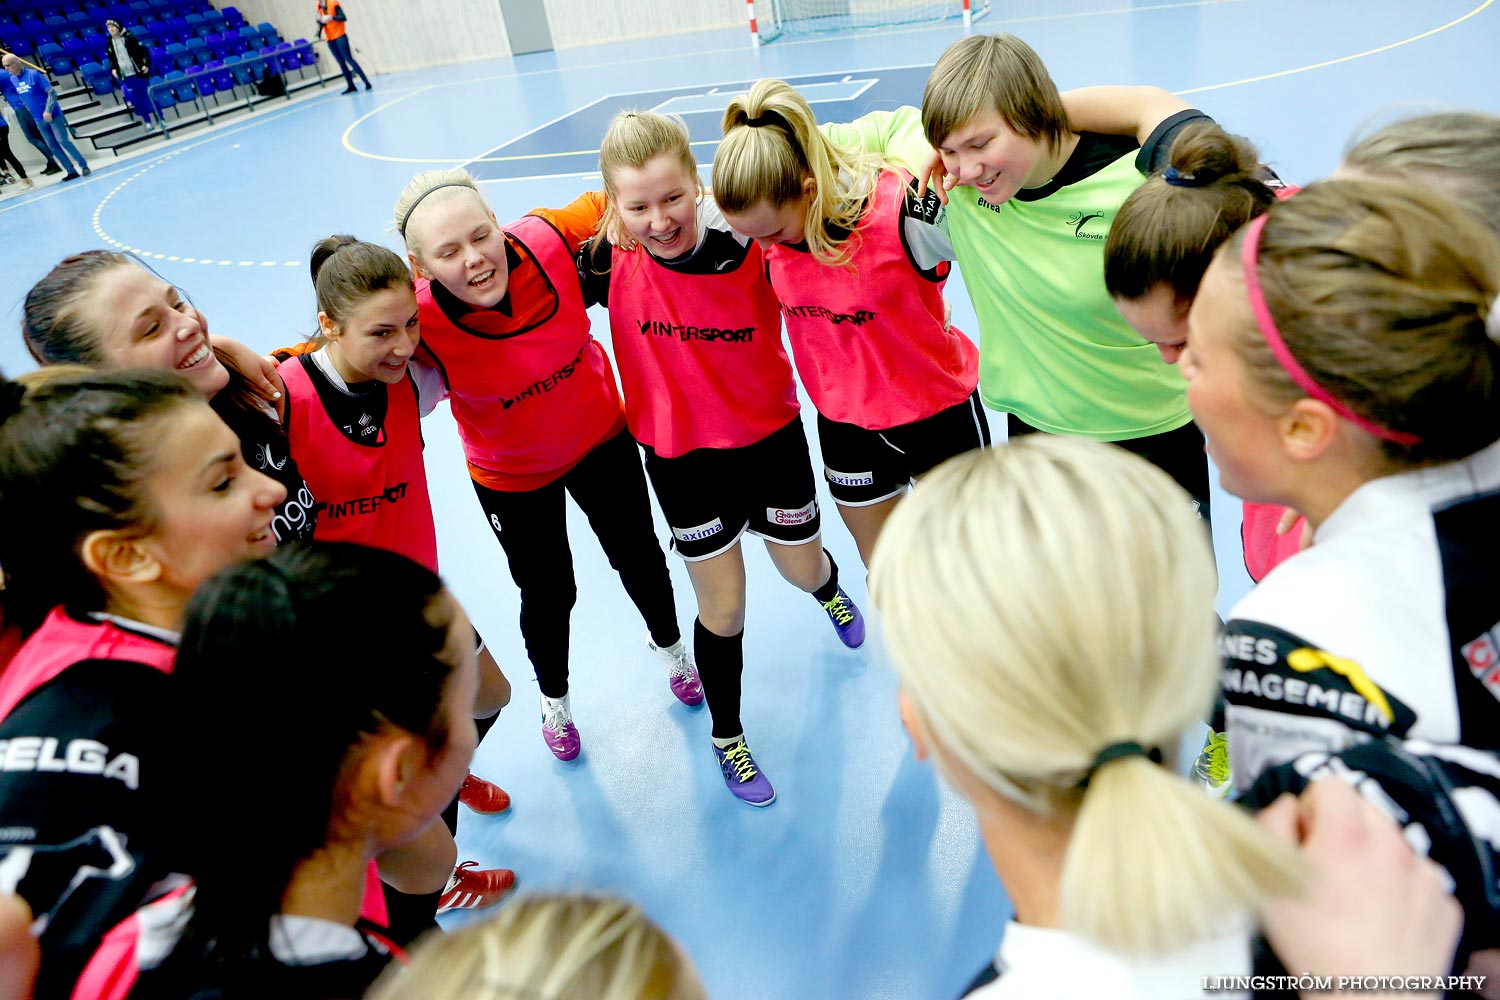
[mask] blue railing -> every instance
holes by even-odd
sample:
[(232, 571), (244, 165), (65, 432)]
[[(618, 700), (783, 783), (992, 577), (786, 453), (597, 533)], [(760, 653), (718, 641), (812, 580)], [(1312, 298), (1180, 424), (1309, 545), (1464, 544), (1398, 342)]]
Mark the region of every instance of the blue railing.
[[(303, 41), (288, 48), (267, 53), (245, 54), (233, 63), (226, 63), (218, 67), (197, 66), (180, 77), (151, 83), (147, 90), (155, 109), (154, 117), (160, 122), (164, 136), (171, 136), (167, 120), (156, 97), (163, 91), (173, 92), (172, 106), (188, 102), (177, 100), (177, 88), (191, 83), (193, 91), (192, 103), (196, 105), (211, 125), (213, 114), (203, 99), (206, 95), (197, 82), (201, 79), (228, 73), (234, 82), (228, 90), (216, 87), (207, 94), (234, 93), (242, 86), (247, 88), (243, 105), (249, 110), (258, 79), (253, 76), (255, 66), (265, 66), (266, 71), (260, 78), (270, 74), (283, 75), (292, 69), (303, 70), (313, 67), (317, 72), (319, 87), (325, 86), (327, 80), (318, 61), (308, 64), (301, 63), (302, 53), (314, 51), (314, 42)], [(252, 81), (243, 85), (233, 76), (235, 68), (251, 68)], [(281, 59), (295, 54), (299, 61), (298, 66), (289, 68), (284, 66)], [(237, 99), (232, 107), (239, 107)]]

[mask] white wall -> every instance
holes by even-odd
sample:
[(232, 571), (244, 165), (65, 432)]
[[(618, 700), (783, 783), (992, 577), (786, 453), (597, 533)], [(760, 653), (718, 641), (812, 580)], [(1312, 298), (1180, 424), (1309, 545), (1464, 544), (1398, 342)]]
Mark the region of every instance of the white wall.
[[(348, 19), (348, 34), (356, 59), (368, 73), (385, 72), (510, 55), (510, 46), (497, 0), (341, 0)], [(287, 40), (303, 37), (312, 40), (316, 31), (316, 0), (215, 0), (215, 6), (235, 5), (252, 25), (269, 20)], [(337, 73), (336, 64), (325, 54), (324, 74)]]
[(745, 26), (748, 35), (746, 7), (744, 0), (544, 0), (555, 47), (562, 48), (618, 40), (741, 26)]

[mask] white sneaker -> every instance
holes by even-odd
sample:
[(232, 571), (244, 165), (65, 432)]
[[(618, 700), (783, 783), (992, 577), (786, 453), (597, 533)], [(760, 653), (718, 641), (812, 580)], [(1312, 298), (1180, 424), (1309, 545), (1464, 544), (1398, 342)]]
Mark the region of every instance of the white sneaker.
[(569, 695), (556, 700), (542, 696), (541, 704), (542, 714), (542, 730), (545, 743), (557, 759), (567, 761), (575, 759), (581, 751), (581, 740), (571, 717)]
[(704, 697), (701, 681), (696, 667), (684, 641), (680, 639), (670, 647), (660, 647), (648, 638), (647, 646), (667, 666), (669, 674), (669, 685), (674, 695), (685, 705), (694, 706), (702, 704)]

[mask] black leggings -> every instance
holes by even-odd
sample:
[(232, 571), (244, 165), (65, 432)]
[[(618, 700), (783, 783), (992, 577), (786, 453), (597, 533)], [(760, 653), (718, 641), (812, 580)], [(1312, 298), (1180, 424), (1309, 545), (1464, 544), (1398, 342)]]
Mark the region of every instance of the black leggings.
[[(1189, 422), (1181, 427), (1164, 433), (1112, 443), (1140, 456), (1168, 473), (1193, 499), (1206, 526), (1211, 526), (1211, 512), (1207, 455), (1204, 449), (1204, 437), (1194, 422)], [(1012, 414), (1007, 414), (1008, 437), (1015, 438), (1026, 434), (1043, 433)]]
[(536, 490), (505, 493), (474, 483), (478, 499), (507, 556), (511, 574), (521, 593), (520, 628), (543, 696), (559, 699), (568, 693), (569, 618), (577, 592), (566, 526), (565, 494), (569, 494), (584, 512), (610, 563), (645, 622), (656, 645), (669, 647), (680, 638), (673, 592), (663, 551), (654, 533), (645, 479), (637, 446), (629, 432), (623, 431), (594, 448), (580, 463), (557, 480)]
[(7, 164), (23, 179), (27, 178), (26, 171), (11, 149), (9, 143), (9, 127), (0, 127), (0, 168)]

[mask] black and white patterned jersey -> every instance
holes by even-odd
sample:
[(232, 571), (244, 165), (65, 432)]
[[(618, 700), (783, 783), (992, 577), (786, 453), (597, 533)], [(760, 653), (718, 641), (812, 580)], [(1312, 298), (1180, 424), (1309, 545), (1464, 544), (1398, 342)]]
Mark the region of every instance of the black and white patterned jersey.
[(1493, 576), (1500, 561), (1500, 447), (1499, 442), (1462, 461), (1378, 479), (1360, 486), (1319, 528), (1313, 546), (1279, 565), (1233, 609), (1221, 637), (1222, 685), (1236, 791), (1244, 792), (1264, 770), (1310, 751), (1337, 751), (1374, 738), (1418, 739), (1500, 751), (1500, 587)]

